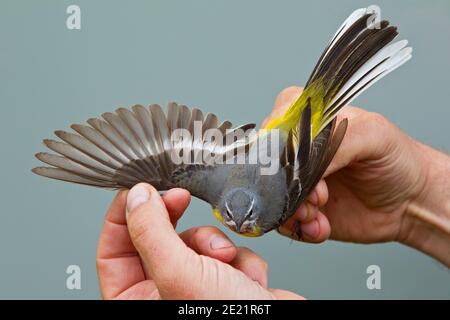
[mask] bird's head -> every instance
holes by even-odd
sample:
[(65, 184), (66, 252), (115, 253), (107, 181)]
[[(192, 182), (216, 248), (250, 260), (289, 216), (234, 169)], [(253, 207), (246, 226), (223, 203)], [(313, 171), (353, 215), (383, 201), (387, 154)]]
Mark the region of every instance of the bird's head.
[(264, 234), (258, 225), (258, 221), (261, 212), (261, 208), (258, 195), (254, 192), (245, 188), (234, 188), (226, 193), (221, 200), (218, 208), (213, 211), (217, 219), (232, 230), (242, 235), (255, 237)]

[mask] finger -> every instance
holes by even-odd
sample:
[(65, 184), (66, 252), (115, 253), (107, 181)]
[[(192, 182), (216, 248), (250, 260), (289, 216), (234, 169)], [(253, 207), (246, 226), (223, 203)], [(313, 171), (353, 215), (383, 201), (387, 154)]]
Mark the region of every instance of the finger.
[(268, 290), (273, 294), (276, 299), (285, 300), (305, 300), (305, 298), (292, 292), (280, 289), (272, 289), (272, 288)]
[(291, 218), (290, 219), (289, 218), (287, 223), (289, 223), (289, 221), (297, 221), (301, 223), (303, 223), (311, 221), (315, 219), (316, 218), (319, 211), (319, 208), (308, 201), (307, 201), (303, 203), (302, 203)]
[(330, 237), (331, 229), (330, 224), (326, 216), (321, 212), (319, 212), (315, 220), (307, 223), (301, 224), (301, 230), (303, 237), (303, 242), (316, 243), (320, 243), (326, 240)]
[(174, 298), (184, 288), (194, 285), (195, 277), (197, 273), (193, 268), (198, 265), (199, 256), (186, 246), (175, 231), (164, 203), (157, 190), (148, 184), (140, 183), (132, 188), (128, 193), (127, 202), (127, 211), (126, 215), (128, 228), (131, 239), (141, 258), (146, 271), (155, 282), (162, 297), (165, 298)]
[(226, 263), (227, 263), (234, 259), (237, 253), (237, 249), (232, 242), (222, 231), (215, 227), (195, 227), (187, 230), (181, 233), (180, 237), (186, 244), (189, 247), (199, 254), (214, 258)]
[(262, 123), (262, 127), (265, 127), (269, 121), (278, 117), (282, 115), (293, 102), (302, 94), (303, 88), (294, 86), (292, 86), (285, 89), (280, 92), (275, 100), (274, 106), (271, 113)]
[(103, 229), (101, 233), (97, 253), (97, 257), (107, 259), (111, 259), (117, 257), (130, 256), (137, 253), (129, 237), (125, 219), (125, 212), (127, 191), (120, 191), (113, 201), (105, 217)]
[(327, 203), (328, 199), (328, 189), (325, 180), (320, 180), (319, 182), (313, 190), (308, 196), (306, 201), (302, 203), (291, 218), (291, 222), (294, 221), (298, 221), (302, 223), (308, 222), (314, 220), (317, 216), (319, 211), (319, 207), (323, 206)]
[(125, 211), (127, 194), (128, 194), (128, 190), (127, 189), (123, 189), (118, 192), (114, 198), (105, 216), (105, 220), (106, 220), (119, 224), (125, 225), (126, 223)]
[(235, 258), (231, 261), (230, 265), (237, 269), (242, 271), (245, 274), (251, 279), (258, 282), (263, 288), (267, 288), (268, 284), (268, 265), (264, 259), (255, 253), (251, 250), (245, 247), (239, 247), (236, 254)]
[(167, 191), (162, 197), (167, 210), (169, 214), (170, 219), (175, 228), (177, 222), (180, 218), (189, 205), (190, 201), (190, 194), (187, 190), (179, 188), (175, 188)]
[(348, 127), (342, 142), (333, 158), (324, 175), (326, 177), (335, 172), (345, 167), (354, 162), (363, 160), (378, 159), (382, 157), (390, 146), (393, 137), (398, 137), (398, 132), (392, 133), (393, 126), (389, 125), (389, 122), (379, 115), (374, 113), (365, 111), (361, 109), (347, 106), (343, 108), (337, 118), (338, 122), (344, 118), (348, 118)]
[(326, 183), (324, 179), (323, 179), (319, 181), (319, 182), (307, 198), (308, 202), (318, 207), (322, 207), (323, 206), (327, 203), (328, 199), (328, 188)]
[[(330, 224), (327, 218), (320, 210), (317, 214), (316, 218), (311, 221), (304, 223), (299, 224), (299, 221), (292, 217), (283, 225), (277, 229), (278, 233), (289, 238), (293, 240), (302, 241), (310, 243), (318, 243), (322, 242), (326, 240), (330, 237), (331, 229)], [(300, 232), (297, 231), (298, 223), (300, 228)], [(299, 239), (299, 233), (301, 236)]]
[(300, 96), (303, 91), (302, 87), (295, 86), (291, 86), (282, 90), (275, 99), (274, 106), (273, 110), (280, 109), (284, 111), (283, 109), (286, 109), (290, 105)]
[(126, 224), (125, 211), (126, 204), (127, 190), (119, 191), (105, 217), (103, 229), (101, 233), (97, 250), (96, 262), (101, 294), (105, 299), (114, 298), (128, 288), (141, 281), (145, 280), (145, 275), (142, 268), (138, 254), (131, 241)]

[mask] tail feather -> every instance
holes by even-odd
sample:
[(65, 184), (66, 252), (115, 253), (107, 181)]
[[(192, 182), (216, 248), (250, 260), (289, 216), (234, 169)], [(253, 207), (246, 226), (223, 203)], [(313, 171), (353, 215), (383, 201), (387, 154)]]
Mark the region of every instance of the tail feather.
[(370, 16), (365, 9), (358, 9), (348, 17), (338, 32), (334, 36), (318, 61), (308, 81), (306, 86), (316, 79), (322, 76), (328, 70), (330, 66), (342, 51), (349, 46), (352, 42), (364, 29), (367, 24), (367, 20)]
[(312, 73), (302, 94), (288, 109), (282, 116), (271, 121), (266, 128), (280, 128), (286, 130), (294, 130), (294, 136), (298, 137), (298, 122), (305, 107), (310, 103), (312, 112), (312, 135), (313, 139), (334, 119), (338, 111), (377, 81), (410, 59), (412, 51), (406, 40), (392, 43), (398, 34), (397, 27), (389, 25), (389, 21), (381, 21), (378, 25), (376, 13), (372, 13), (367, 9), (358, 9), (348, 17), (335, 34), (321, 56)]
[[(406, 46), (408, 41), (404, 40), (392, 44), (393, 53), (383, 52), (381, 56), (374, 59), (369, 60), (366, 65), (355, 73), (349, 81), (343, 86), (330, 103), (324, 114), (325, 119), (332, 119), (341, 108), (349, 103), (357, 97), (370, 86), (412, 58), (412, 48)], [(323, 129), (328, 122), (327, 120), (323, 126), (319, 130)], [(390, 49), (388, 46), (384, 49)]]
[(306, 86), (310, 83), (312, 78), (316, 77), (319, 68), (323, 63), (325, 56), (329, 56), (330, 50), (334, 49), (338, 46), (336, 44), (339, 39), (342, 39), (342, 35), (345, 34), (350, 27), (354, 26), (357, 21), (367, 14), (367, 10), (365, 8), (361, 8), (354, 11), (344, 22), (338, 29), (327, 46), (325, 50), (324, 50), (308, 80)]

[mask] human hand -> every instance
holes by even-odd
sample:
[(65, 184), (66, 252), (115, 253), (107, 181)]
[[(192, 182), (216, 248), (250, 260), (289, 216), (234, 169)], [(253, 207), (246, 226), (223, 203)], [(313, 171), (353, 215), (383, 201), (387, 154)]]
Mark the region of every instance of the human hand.
[[(321, 242), (330, 237), (336, 240), (364, 243), (399, 241), (417, 248), (434, 256), (448, 265), (450, 261), (450, 253), (446, 251), (450, 242), (449, 183), (443, 180), (450, 172), (450, 158), (412, 139), (379, 114), (352, 107), (344, 107), (338, 115), (338, 121), (346, 117), (349, 121), (347, 131), (342, 143), (324, 176), (307, 200), (278, 231), (284, 235), (295, 238), (293, 227), (296, 221), (300, 222), (304, 240), (308, 242)], [(273, 112), (268, 119), (278, 116), (300, 95), (302, 88), (291, 87), (284, 90), (276, 100)], [(430, 236), (438, 237), (431, 242)]]
[(128, 191), (124, 190), (118, 193), (106, 215), (103, 230), (100, 237), (97, 255), (97, 268), (102, 297), (108, 299), (283, 299), (302, 299), (292, 292), (268, 288), (268, 272), (266, 262), (259, 256), (247, 248), (235, 246), (225, 234), (215, 227), (199, 227), (186, 230), (178, 235), (174, 229), (177, 222), (189, 204), (190, 196), (187, 191), (180, 189), (171, 189), (162, 198), (151, 185), (140, 183)]

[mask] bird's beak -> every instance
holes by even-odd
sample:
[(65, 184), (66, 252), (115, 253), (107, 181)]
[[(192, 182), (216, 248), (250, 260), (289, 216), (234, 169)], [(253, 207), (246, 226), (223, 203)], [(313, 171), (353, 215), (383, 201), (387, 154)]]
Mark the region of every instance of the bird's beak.
[(242, 230), (243, 221), (238, 221), (240, 222), (234, 222), (235, 224), (235, 229), (236, 229), (235, 231), (239, 233), (242, 233), (240, 232), (244, 230)]
[(248, 223), (250, 222), (246, 221), (236, 222), (231, 220), (229, 221), (224, 221), (220, 212), (216, 207), (213, 211), (214, 216), (218, 219), (219, 222), (226, 226), (230, 229), (239, 234), (248, 237), (257, 237), (263, 235), (263, 233), (259, 226), (256, 224), (253, 225), (252, 228), (248, 228)]

